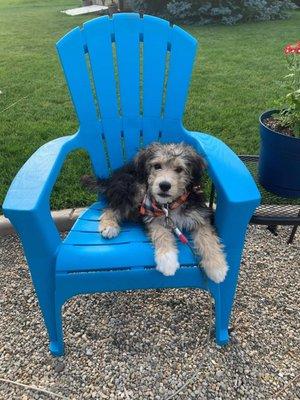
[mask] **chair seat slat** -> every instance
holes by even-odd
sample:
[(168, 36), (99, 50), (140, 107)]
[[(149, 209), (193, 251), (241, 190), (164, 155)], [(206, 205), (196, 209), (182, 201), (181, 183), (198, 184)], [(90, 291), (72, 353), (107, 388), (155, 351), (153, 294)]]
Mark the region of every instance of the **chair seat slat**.
[[(155, 267), (153, 248), (151, 243), (128, 243), (117, 245), (104, 245), (98, 246), (92, 245), (86, 246), (62, 245), (57, 257), (56, 268), (56, 272), (79, 272), (97, 270), (101, 270), (125, 268), (140, 268)], [(179, 261), (181, 266), (189, 265), (193, 266), (196, 265), (195, 261), (188, 248), (181, 243), (178, 245), (179, 253)], [(166, 279), (162, 274), (160, 279)]]
[[(99, 221), (97, 220), (93, 220), (77, 219), (77, 220), (73, 226), (72, 230), (77, 231), (94, 233), (98, 233), (99, 235)], [(138, 225), (135, 223), (126, 222), (126, 227), (130, 228), (134, 228)]]
[[(120, 233), (117, 237), (110, 239), (103, 238), (98, 231), (99, 218), (102, 212), (102, 207), (106, 204), (102, 201), (94, 204), (80, 216), (63, 242), (58, 254), (57, 261), (57, 271), (83, 271), (100, 269), (111, 269), (128, 267), (132, 268), (155, 267), (153, 247), (146, 232), (144, 225), (140, 223), (124, 222), (122, 224)], [(179, 251), (179, 260), (181, 265), (193, 265), (196, 263), (194, 257), (187, 246), (179, 242), (177, 244)]]
[[(73, 229), (72, 230), (71, 234), (68, 235), (64, 241), (64, 244), (83, 245), (96, 245), (100, 246), (103, 245), (108, 246), (116, 244), (132, 243), (143, 242), (149, 242), (148, 238), (143, 231), (143, 228), (140, 226), (133, 227), (132, 224), (129, 228), (126, 224), (123, 224), (120, 232), (118, 236), (114, 238), (108, 239), (103, 238), (99, 232), (100, 231), (92, 232), (80, 231)], [(82, 227), (82, 229), (86, 229), (86, 227)]]

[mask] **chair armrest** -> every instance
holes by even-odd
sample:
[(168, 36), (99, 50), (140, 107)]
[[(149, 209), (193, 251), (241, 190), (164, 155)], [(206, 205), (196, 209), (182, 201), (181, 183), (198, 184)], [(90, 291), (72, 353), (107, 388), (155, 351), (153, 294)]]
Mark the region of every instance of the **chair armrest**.
[(240, 250), (236, 253), (240, 253), (233, 263), (239, 262), (244, 241), (245, 232), (250, 219), (256, 207), (259, 205), (261, 197), (254, 180), (250, 173), (244, 164), (232, 150), (220, 140), (207, 134), (194, 132), (185, 131), (184, 139), (196, 149), (207, 161), (209, 174), (213, 181), (216, 188), (217, 196), (217, 206), (215, 216), (215, 223), (218, 233), (222, 240), (226, 248), (233, 247)]
[(32, 252), (36, 258), (45, 259), (45, 257), (52, 257), (61, 241), (56, 227), (51, 217), (49, 200), (52, 189), (63, 163), (68, 153), (72, 150), (78, 147), (77, 135), (73, 135), (59, 138), (43, 145), (30, 157), (17, 174), (12, 183), (9, 189), (3, 204), (4, 215), (11, 221), (21, 238), (27, 258), (32, 258)]
[(198, 152), (204, 157), (207, 162), (209, 173), (213, 181), (219, 195), (222, 194), (229, 203), (251, 203), (256, 207), (259, 203), (261, 197), (254, 180), (247, 168), (237, 155), (225, 144), (220, 140), (207, 134), (194, 132), (190, 132), (186, 131), (186, 137), (188, 142), (193, 145)]
[(49, 201), (50, 193), (66, 156), (72, 149), (76, 148), (76, 135), (62, 137), (49, 142), (40, 147), (26, 162), (19, 171), (15, 177), (8, 191), (3, 204), (4, 215), (9, 218), (9, 214), (14, 211), (35, 211), (43, 201)]

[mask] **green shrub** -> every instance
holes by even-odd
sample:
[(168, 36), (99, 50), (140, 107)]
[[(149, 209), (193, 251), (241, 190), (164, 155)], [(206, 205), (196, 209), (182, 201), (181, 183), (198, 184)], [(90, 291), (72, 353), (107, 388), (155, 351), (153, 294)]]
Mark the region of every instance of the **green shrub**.
[(178, 21), (188, 23), (195, 23), (203, 25), (213, 23), (219, 23), (229, 25), (239, 22), (252, 21), (259, 21), (281, 19), (287, 16), (286, 11), (296, 7), (294, 3), (290, 0), (240, 0), (236, 1), (230, 0), (164, 0), (160, 1), (154, 0), (131, 0), (131, 5), (134, 10), (142, 12), (161, 16), (173, 21)]

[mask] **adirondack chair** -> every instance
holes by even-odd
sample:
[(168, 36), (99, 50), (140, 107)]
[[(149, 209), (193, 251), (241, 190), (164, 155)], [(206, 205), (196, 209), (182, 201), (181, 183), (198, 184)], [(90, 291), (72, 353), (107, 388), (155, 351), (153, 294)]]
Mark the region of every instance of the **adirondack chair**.
[[(158, 288), (200, 288), (208, 291), (214, 297), (216, 318), (215, 331), (217, 344), (224, 345), (229, 341), (228, 328), (237, 282), (246, 229), (250, 218), (260, 199), (260, 195), (250, 174), (243, 163), (222, 141), (207, 134), (187, 131), (183, 126), (182, 119), (197, 43), (192, 36), (177, 26), (155, 17), (130, 13), (97, 18), (85, 23), (82, 29), (76, 27), (57, 42), (57, 49), (79, 122), (79, 130), (73, 135), (62, 137), (45, 144), (32, 155), (13, 180), (3, 205), (4, 213), (13, 224), (21, 239), (50, 340), (50, 351), (55, 356), (61, 356), (64, 352), (61, 310), (65, 301), (76, 295), (89, 293)], [(207, 161), (209, 173), (216, 187), (217, 203), (214, 220), (217, 231), (226, 249), (229, 271), (223, 284), (216, 284), (205, 277), (187, 246), (179, 243), (181, 267), (172, 278), (164, 276), (155, 269), (153, 249), (142, 226), (124, 222), (120, 235), (112, 240), (105, 239), (98, 233), (98, 221), (106, 200), (102, 198), (90, 206), (78, 219), (66, 238), (62, 239), (51, 217), (49, 199), (52, 188), (68, 153), (79, 148), (86, 150), (91, 159), (95, 176), (106, 177), (113, 170), (132, 158), (140, 147), (158, 140), (165, 142), (185, 142), (193, 146)]]

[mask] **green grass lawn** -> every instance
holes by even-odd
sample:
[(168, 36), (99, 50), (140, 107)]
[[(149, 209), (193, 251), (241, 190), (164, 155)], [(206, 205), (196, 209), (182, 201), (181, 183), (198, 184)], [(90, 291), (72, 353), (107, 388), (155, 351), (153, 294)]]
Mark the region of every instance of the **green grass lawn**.
[[(17, 171), (30, 155), (42, 144), (54, 138), (75, 132), (77, 128), (77, 122), (61, 70), (55, 48), (55, 43), (64, 33), (94, 16), (69, 17), (59, 11), (63, 9), (80, 5), (82, 0), (0, 0), (0, 92), (0, 193), (0, 205), (10, 183)], [(198, 27), (184, 27), (200, 41), (200, 47), (194, 71), (190, 93), (185, 116), (185, 124), (187, 128), (211, 133), (221, 138), (237, 152), (252, 154), (257, 153), (259, 148), (258, 117), (261, 112), (273, 106), (273, 101), (279, 92), (277, 82), (285, 73), (285, 61), (281, 51), (285, 44), (299, 39), (300, 12), (293, 12), (289, 20), (260, 23), (252, 23), (230, 27), (220, 26)], [(85, 153), (79, 151), (68, 157), (52, 197), (52, 205), (54, 209), (87, 205), (95, 196), (86, 192), (80, 187), (79, 176), (90, 171), (90, 163)]]

